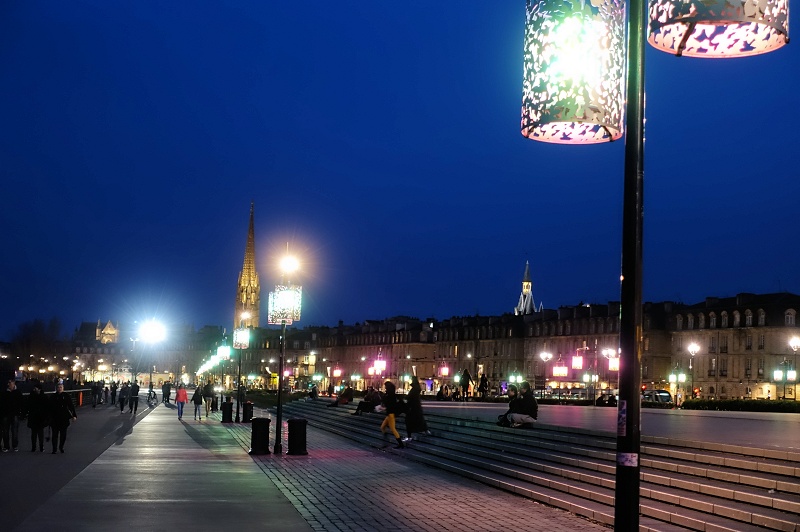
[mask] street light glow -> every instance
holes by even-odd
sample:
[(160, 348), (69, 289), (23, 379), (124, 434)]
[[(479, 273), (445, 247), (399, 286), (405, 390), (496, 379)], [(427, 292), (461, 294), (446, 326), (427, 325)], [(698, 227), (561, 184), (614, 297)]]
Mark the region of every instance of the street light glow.
[(291, 273), (299, 269), (299, 263), (298, 259), (293, 256), (286, 256), (281, 259), (280, 264), (280, 268), (283, 273)]
[(149, 320), (140, 326), (139, 336), (142, 341), (149, 343), (155, 343), (163, 341), (166, 337), (166, 329), (164, 325), (154, 320)]

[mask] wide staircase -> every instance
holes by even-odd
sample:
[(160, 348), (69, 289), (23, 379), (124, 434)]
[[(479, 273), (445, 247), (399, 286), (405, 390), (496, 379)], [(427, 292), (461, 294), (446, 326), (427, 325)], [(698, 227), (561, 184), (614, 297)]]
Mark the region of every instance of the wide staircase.
[[(403, 449), (395, 449), (395, 440), (380, 435), (379, 426), (384, 416), (374, 413), (354, 417), (355, 405), (327, 408), (327, 401), (294, 401), (284, 406), (284, 416), (305, 418), (310, 425), (411, 460), (448, 471), (612, 526), (614, 521), (615, 489), (615, 434), (538, 424), (532, 429), (502, 428), (490, 422), (425, 413), (431, 435), (418, 435)], [(730, 531), (743, 532), (770, 530), (800, 532), (800, 453), (647, 437), (643, 436), (641, 444), (640, 531), (667, 532), (692, 530), (714, 532)], [(405, 437), (403, 416), (398, 419), (398, 431)]]

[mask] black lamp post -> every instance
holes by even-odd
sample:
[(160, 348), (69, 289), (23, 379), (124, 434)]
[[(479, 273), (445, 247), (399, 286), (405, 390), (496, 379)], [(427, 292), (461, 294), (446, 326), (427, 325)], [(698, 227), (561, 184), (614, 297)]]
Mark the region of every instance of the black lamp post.
[[(765, 0), (763, 8), (751, 9), (752, 4), (738, 0), (651, 0), (648, 7), (642, 0), (602, 0), (590, 3), (561, 0), (528, 0), (525, 38), (523, 100), (521, 131), (524, 136), (545, 142), (579, 144), (606, 142), (620, 138), (623, 134), (622, 119), (625, 108), (625, 161), (624, 166), (620, 329), (620, 396), (617, 421), (617, 449), (615, 530), (636, 531), (639, 527), (640, 427), (641, 421), (639, 387), (641, 378), (644, 137), (644, 51), (646, 38), (645, 13), (650, 12), (649, 41), (654, 47), (678, 55), (698, 57), (733, 57), (760, 54), (780, 47), (788, 42), (788, 3), (784, 0)], [(624, 42), (626, 17), (628, 22), (627, 51)]]
[(269, 293), (268, 324), (281, 324), (281, 334), (278, 373), (278, 392), (276, 414), (276, 437), (273, 454), (282, 455), (282, 403), (286, 334), (286, 326), (300, 319), (302, 295), (302, 286), (294, 285), (287, 281), (288, 274), (296, 270), (299, 265), (296, 259), (288, 255), (288, 243), (287, 245), (287, 255), (281, 261), (282, 279), (281, 284), (275, 286), (275, 291)]

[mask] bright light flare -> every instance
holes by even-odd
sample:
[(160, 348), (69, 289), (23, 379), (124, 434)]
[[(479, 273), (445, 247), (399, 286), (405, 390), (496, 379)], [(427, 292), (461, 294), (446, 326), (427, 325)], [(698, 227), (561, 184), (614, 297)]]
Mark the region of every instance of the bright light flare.
[(286, 256), (281, 259), (280, 264), (281, 271), (284, 273), (291, 273), (299, 269), (299, 262), (297, 258), (293, 256)]
[(155, 320), (149, 320), (140, 326), (139, 334), (139, 338), (146, 343), (157, 343), (166, 339), (166, 327)]

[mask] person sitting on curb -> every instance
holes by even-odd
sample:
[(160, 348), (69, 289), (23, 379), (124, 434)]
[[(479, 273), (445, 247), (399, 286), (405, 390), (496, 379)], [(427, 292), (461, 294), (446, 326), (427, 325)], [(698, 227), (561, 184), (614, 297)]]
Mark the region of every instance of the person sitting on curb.
[[(538, 417), (538, 404), (534, 396), (529, 383), (525, 381), (520, 384), (521, 394), (519, 397), (512, 400), (509, 404), (509, 410), (505, 415), (505, 419), (498, 422), (498, 425), (514, 427), (532, 426)], [(509, 387), (509, 396), (511, 393), (511, 387)]]

